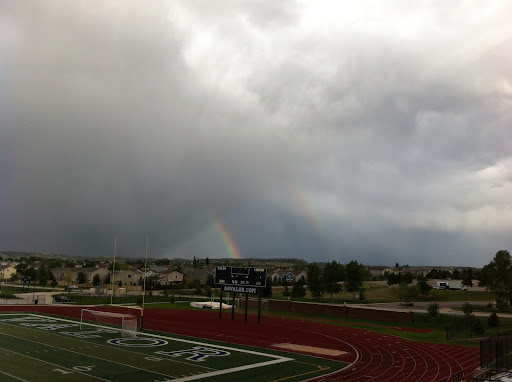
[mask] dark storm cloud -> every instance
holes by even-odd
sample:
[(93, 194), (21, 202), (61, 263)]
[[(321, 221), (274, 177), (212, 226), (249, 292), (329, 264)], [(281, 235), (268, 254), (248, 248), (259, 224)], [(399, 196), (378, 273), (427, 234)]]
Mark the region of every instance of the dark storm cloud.
[(117, 3), (3, 2), (0, 6), (1, 25), (0, 48), (3, 85), (0, 89), (0, 245), (1, 249), (63, 252), (84, 255), (111, 255), (113, 235), (118, 235), (121, 255), (142, 256), (146, 232), (150, 237), (151, 256), (228, 256), (211, 222), (222, 221), (246, 257), (301, 257), (309, 260), (358, 259), (370, 263), (482, 264), (481, 257), (510, 246), (505, 235), (512, 223), (505, 211), (510, 208), (511, 95), (512, 33), (505, 17), (508, 4), (501, 4), (480, 18), (478, 9), (470, 9), (454, 25), (452, 4), (422, 9), (395, 2), (382, 9), (345, 3), (257, 2), (188, 2)]

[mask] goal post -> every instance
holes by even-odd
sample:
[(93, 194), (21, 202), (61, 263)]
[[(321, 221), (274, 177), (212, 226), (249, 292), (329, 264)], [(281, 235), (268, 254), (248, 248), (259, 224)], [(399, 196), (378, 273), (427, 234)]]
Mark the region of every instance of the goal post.
[(82, 324), (91, 323), (98, 325), (106, 325), (121, 328), (122, 336), (125, 337), (136, 337), (138, 328), (137, 321), (137, 317), (131, 314), (125, 314), (106, 311), (102, 311), (85, 308), (81, 310), (80, 326), (80, 330), (82, 330)]

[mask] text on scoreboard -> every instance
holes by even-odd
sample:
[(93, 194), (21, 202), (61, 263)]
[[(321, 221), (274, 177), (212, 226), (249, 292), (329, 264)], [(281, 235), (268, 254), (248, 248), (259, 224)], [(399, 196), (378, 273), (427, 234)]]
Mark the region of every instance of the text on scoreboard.
[(267, 268), (247, 267), (216, 266), (215, 284), (222, 285), (240, 286), (257, 287), (265, 287), (267, 278)]

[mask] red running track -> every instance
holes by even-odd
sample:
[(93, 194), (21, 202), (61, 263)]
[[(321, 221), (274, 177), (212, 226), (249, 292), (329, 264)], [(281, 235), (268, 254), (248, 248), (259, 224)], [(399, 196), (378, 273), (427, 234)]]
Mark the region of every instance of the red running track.
[[(463, 369), (467, 381), (470, 381), (474, 370), (479, 366), (479, 350), (474, 348), (417, 342), (356, 328), (345, 327), (328, 323), (321, 323), (274, 317), (262, 317), (262, 323), (258, 326), (255, 316), (249, 316), (247, 324), (239, 313), (232, 322), (230, 312), (224, 312), (222, 320), (218, 320), (218, 311), (169, 310), (145, 308), (144, 328), (154, 330), (226, 342), (267, 348), (277, 350), (272, 345), (286, 343), (340, 350), (347, 353), (340, 356), (324, 357), (350, 363), (348, 367), (338, 372), (311, 380), (317, 382), (362, 381), (416, 382), (420, 381), (437, 382)], [(0, 307), (0, 310), (19, 310), (44, 312), (79, 318), (81, 307), (27, 306)]]

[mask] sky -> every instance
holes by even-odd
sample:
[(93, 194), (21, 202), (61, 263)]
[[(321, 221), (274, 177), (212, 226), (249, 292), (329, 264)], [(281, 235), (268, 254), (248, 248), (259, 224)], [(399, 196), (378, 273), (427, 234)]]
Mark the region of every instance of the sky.
[(0, 3), (0, 250), (48, 252), (81, 256), (113, 256), (113, 238), (117, 236), (117, 256), (143, 257), (148, 236), (150, 257), (208, 258), (299, 258), (311, 262), (356, 260), (367, 265), (447, 265), (480, 267), (490, 262), (499, 249), (512, 249), (512, 7), (511, 1), (231, 1), (51, 1), (5, 0)]

